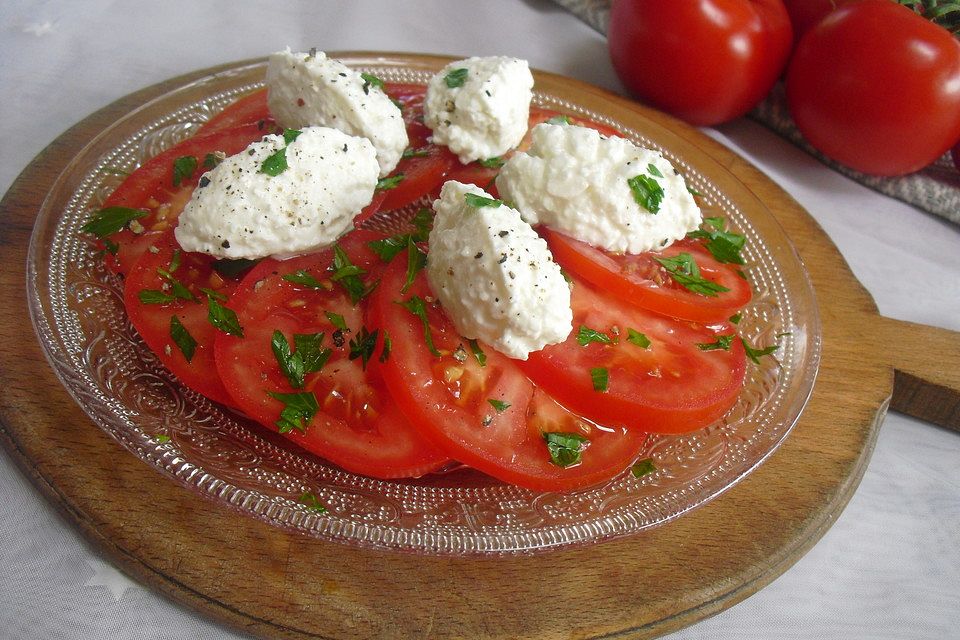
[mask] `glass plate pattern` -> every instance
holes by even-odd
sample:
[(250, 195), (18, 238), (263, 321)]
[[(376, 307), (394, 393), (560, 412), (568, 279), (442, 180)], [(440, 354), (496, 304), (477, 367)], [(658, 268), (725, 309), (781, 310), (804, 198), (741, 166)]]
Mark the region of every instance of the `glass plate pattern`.
[[(718, 423), (686, 436), (649, 436), (642, 458), (653, 458), (657, 471), (637, 479), (628, 470), (602, 486), (566, 493), (540, 493), (502, 484), (467, 468), (408, 481), (382, 481), (348, 473), (297, 449), (282, 438), (179, 385), (141, 341), (124, 315), (121, 283), (104, 269), (93, 244), (77, 231), (121, 179), (118, 175), (183, 139), (233, 99), (261, 85), (263, 62), (242, 64), (182, 86), (137, 109), (95, 137), (67, 167), (50, 190), (36, 221), (28, 261), (28, 292), (33, 322), (43, 349), (63, 385), (95, 423), (133, 454), (167, 477), (216, 502), (282, 528), (323, 539), (374, 548), (447, 555), (532, 552), (614, 538), (665, 523), (721, 494), (768, 457), (792, 429), (812, 389), (820, 354), (819, 320), (811, 286), (799, 259), (782, 230), (760, 200), (726, 170), (677, 137), (635, 113), (617, 120), (578, 103), (579, 89), (535, 92), (535, 103), (610, 124), (640, 144), (660, 149), (702, 196), (706, 215), (721, 215), (748, 238), (744, 253), (755, 296), (740, 322), (741, 334), (753, 345), (780, 344), (779, 350), (749, 368), (746, 386), (736, 406)], [(390, 81), (423, 83), (443, 61), (424, 62), (421, 58), (357, 56), (347, 62)], [(322, 515), (299, 501), (304, 492), (314, 493), (329, 511)]]

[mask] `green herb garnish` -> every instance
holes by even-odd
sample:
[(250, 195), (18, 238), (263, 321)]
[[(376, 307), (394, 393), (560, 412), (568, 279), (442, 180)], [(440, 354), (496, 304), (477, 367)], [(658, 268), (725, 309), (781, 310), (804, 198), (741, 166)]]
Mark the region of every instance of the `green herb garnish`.
[(704, 245), (717, 260), (722, 263), (745, 264), (741, 252), (745, 244), (745, 236), (725, 230), (725, 220), (721, 217), (708, 217), (703, 220), (702, 228), (688, 233), (686, 237), (704, 239)]
[(423, 147), (419, 148), (406, 148), (402, 154), (402, 158), (425, 157), (429, 155), (429, 147)]
[(413, 237), (409, 237), (407, 247), (407, 266), (405, 283), (401, 289), (401, 293), (405, 294), (413, 283), (417, 275), (427, 264), (427, 255), (417, 247), (412, 238)]
[(349, 343), (349, 360), (360, 358), (362, 363), (362, 369), (365, 370), (367, 364), (372, 357), (375, 349), (379, 331), (375, 330), (371, 333), (364, 325)]
[(343, 331), (350, 331), (345, 321), (345, 317), (340, 314), (333, 312), (327, 311), (323, 311), (326, 317), (334, 327)]
[(602, 332), (591, 329), (585, 326), (581, 325), (578, 331), (576, 338), (577, 342), (582, 346), (586, 346), (592, 343), (612, 344), (613, 342), (610, 336)]
[(172, 176), (172, 180), (173, 186), (178, 187), (183, 182), (190, 179), (198, 166), (198, 161), (196, 157), (192, 156), (182, 156), (175, 159), (173, 163)]
[(208, 295), (208, 321), (217, 329), (231, 335), (238, 337), (244, 337), (244, 333), (236, 314), (232, 309), (224, 306), (213, 296)]
[(643, 175), (638, 175), (626, 180), (636, 203), (655, 215), (658, 212), (665, 193), (662, 188), (654, 178)]
[(672, 258), (654, 258), (658, 263), (662, 265), (676, 282), (690, 291), (709, 297), (716, 297), (718, 293), (729, 291), (726, 287), (701, 277), (699, 268), (691, 254), (683, 252)]
[(505, 164), (505, 160), (502, 157), (496, 156), (495, 157), (484, 159), (478, 161), (481, 166), (485, 168), (489, 168), (494, 169), (501, 168)]
[(100, 239), (126, 228), (132, 221), (148, 215), (150, 211), (125, 207), (115, 206), (102, 209), (94, 213), (85, 225), (81, 226), (81, 231), (93, 234)]
[(510, 407), (512, 405), (510, 403), (495, 399), (491, 398), (492, 399), (488, 399), (488, 403), (499, 413), (501, 413)]
[(390, 354), (392, 350), (392, 341), (389, 335), (386, 330), (383, 330), (383, 345), (380, 357), (379, 358), (379, 362), (384, 363), (389, 359)]
[(589, 372), (594, 390), (598, 392), (606, 392), (608, 388), (608, 370), (603, 367), (596, 367), (594, 368), (590, 368)]
[(662, 173), (654, 164), (650, 163), (647, 168), (647, 173), (655, 177), (663, 178), (665, 177)]
[(462, 87), (465, 83), (469, 72), (467, 68), (458, 68), (448, 72), (444, 78), (444, 82), (448, 88), (455, 88)]
[(486, 356), (476, 340), (471, 338), (468, 342), (471, 352), (481, 367), (485, 367), (486, 363)]
[(380, 281), (369, 284), (363, 282), (360, 276), (365, 275), (366, 271), (352, 263), (348, 255), (339, 245), (335, 245), (333, 262), (331, 266), (332, 272), (330, 279), (340, 285), (348, 294), (354, 305), (374, 290)]
[(299, 270), (282, 276), (283, 280), (305, 287), (318, 290), (329, 290), (326, 286), (310, 273), (303, 269), (299, 269)]
[(560, 125), (569, 125), (573, 124), (572, 120), (566, 115), (559, 115), (550, 118), (544, 122), (547, 124)]
[(405, 178), (404, 173), (399, 173), (392, 176), (385, 177), (378, 180), (375, 188), (377, 191), (384, 190), (388, 190), (396, 188)]
[(465, 202), (472, 207), (479, 208), (488, 206), (493, 207), (499, 207), (504, 203), (500, 200), (491, 198), (472, 193), (465, 193)]
[(760, 364), (759, 359), (760, 357), (771, 354), (779, 348), (779, 345), (773, 345), (760, 349), (755, 349), (741, 337), (740, 340), (744, 348), (747, 357), (756, 364)]
[(364, 72), (361, 72), (360, 76), (364, 81), (363, 90), (365, 94), (368, 94), (370, 86), (383, 90), (384, 88), (384, 82), (378, 77), (372, 74)]
[(722, 350), (729, 351), (731, 346), (732, 341), (736, 334), (731, 334), (729, 335), (724, 335), (718, 336), (716, 341), (712, 343), (696, 343), (696, 345), (701, 351)]
[(320, 514), (327, 513), (328, 511), (327, 507), (321, 503), (318, 497), (311, 492), (305, 492), (299, 497), (299, 502), (305, 505), (309, 509)]
[(423, 328), (425, 342), (431, 354), (439, 358), (441, 355), (434, 345), (433, 340), (432, 333), (427, 314), (424, 300), (416, 295), (404, 302), (397, 302), (404, 308), (414, 315), (421, 321)]
[(299, 389), (303, 387), (305, 374), (319, 371), (326, 363), (332, 353), (330, 348), (321, 348), (325, 333), (301, 334), (294, 334), (294, 350), (292, 351), (286, 338), (281, 331), (275, 330), (272, 337), (271, 346), (276, 359), (281, 370), (287, 378), (292, 387)]
[(637, 462), (631, 467), (631, 471), (634, 478), (640, 478), (656, 471), (656, 467), (652, 458), (648, 458)]
[(645, 349), (649, 347), (651, 344), (650, 340), (643, 334), (631, 328), (628, 328), (628, 334), (627, 341), (637, 346)]
[(580, 434), (559, 432), (542, 433), (551, 458), (552, 463), (563, 468), (569, 467), (580, 463), (584, 449), (589, 443), (588, 439)]
[(306, 426), (319, 409), (318, 403), (313, 392), (303, 392), (289, 393), (267, 392), (270, 396), (285, 404), (279, 418), (275, 423), (280, 433), (286, 433), (296, 429), (304, 433), (306, 432)]
[(176, 315), (172, 315), (170, 322), (170, 334), (171, 338), (183, 355), (187, 362), (191, 361), (196, 349), (198, 343), (190, 334)]

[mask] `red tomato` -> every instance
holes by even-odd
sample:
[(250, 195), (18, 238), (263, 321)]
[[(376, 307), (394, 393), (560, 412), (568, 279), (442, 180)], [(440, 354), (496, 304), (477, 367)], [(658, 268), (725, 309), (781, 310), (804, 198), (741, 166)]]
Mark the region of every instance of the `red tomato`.
[[(167, 368), (186, 386), (217, 402), (233, 405), (232, 400), (216, 374), (214, 359), (214, 341), (218, 330), (209, 322), (207, 296), (201, 287), (229, 297), (238, 283), (220, 276), (212, 267), (214, 258), (203, 254), (181, 252), (171, 231), (152, 236), (151, 250), (146, 250), (126, 276), (124, 292), (124, 302), (129, 319), (147, 345)], [(176, 339), (178, 332), (172, 325), (174, 315), (188, 336)], [(195, 341), (192, 354), (189, 346), (190, 341)], [(180, 284), (185, 288), (186, 294), (176, 287)], [(170, 301), (160, 303), (165, 295)], [(227, 307), (229, 302), (219, 301)], [(174, 296), (180, 290), (180, 297)]]
[[(365, 326), (361, 308), (353, 304), (340, 285), (331, 282), (328, 270), (334, 253), (330, 250), (284, 261), (263, 260), (246, 276), (231, 301), (244, 328), (244, 338), (221, 334), (216, 343), (216, 367), (236, 405), (253, 419), (276, 431), (285, 403), (269, 394), (312, 392), (320, 408), (302, 430), (293, 429), (284, 434), (296, 444), (352, 472), (380, 478), (415, 477), (439, 468), (449, 460), (413, 432), (387, 391), (375, 367), (383, 349), (382, 333), (377, 338), (368, 363), (364, 366), (361, 359), (351, 359), (351, 341), (359, 339)], [(305, 373), (302, 388), (295, 388), (280, 367), (272, 346), (275, 331), (281, 331), (292, 352), (296, 334), (325, 334), (320, 347), (331, 349), (329, 358), (319, 371)], [(370, 269), (378, 265), (376, 256), (365, 247), (365, 241), (383, 236), (359, 230), (348, 235), (341, 244), (355, 265)], [(325, 290), (284, 280), (284, 276), (302, 271), (324, 284)], [(337, 327), (334, 313), (349, 327), (346, 331)]]
[[(739, 265), (719, 263), (697, 240), (686, 239), (675, 242), (664, 250), (633, 255), (608, 252), (544, 227), (537, 230), (547, 241), (558, 264), (610, 294), (630, 304), (674, 317), (701, 322), (714, 322), (727, 320), (750, 301), (752, 295), (750, 284), (739, 273)], [(672, 258), (682, 253), (691, 255), (699, 268), (702, 277), (728, 289), (712, 297), (696, 293), (677, 283), (656, 258)]]
[(713, 125), (744, 115), (766, 95), (783, 70), (791, 49), (792, 35), (789, 18), (781, 0), (615, 0), (611, 6), (608, 43), (614, 69), (627, 90), (645, 102), (696, 125)]
[[(246, 125), (237, 128), (220, 131), (206, 136), (192, 137), (159, 154), (139, 167), (127, 177), (104, 202), (103, 208), (116, 206), (147, 210), (149, 214), (137, 220), (134, 227), (121, 230), (107, 238), (118, 246), (116, 254), (109, 256), (108, 264), (115, 272), (126, 273), (158, 235), (173, 227), (177, 218), (189, 199), (200, 178), (205, 171), (204, 161), (208, 154), (221, 152), (227, 155), (238, 153), (265, 134), (257, 125)], [(198, 162), (192, 174), (174, 185), (174, 163), (180, 157), (193, 157)]]
[[(674, 319), (625, 304), (615, 295), (601, 294), (588, 284), (575, 278), (572, 293), (573, 331), (565, 342), (531, 353), (527, 362), (517, 362), (534, 382), (573, 411), (602, 423), (653, 432), (682, 433), (702, 428), (721, 417), (736, 401), (745, 376), (745, 352), (739, 340), (727, 337), (736, 332), (728, 322), (709, 326)], [(610, 337), (611, 343), (592, 342), (582, 345), (578, 341), (581, 326)], [(728, 348), (704, 350), (697, 345), (715, 344), (719, 340), (729, 341)], [(593, 370), (601, 370), (606, 377), (606, 388), (594, 381)], [(631, 330), (643, 335), (650, 343), (647, 348), (629, 339), (642, 342)]]
[(868, 174), (891, 176), (916, 171), (937, 159), (960, 139), (960, 45), (949, 32), (890, 0), (865, 0), (837, 9), (807, 33), (798, 44), (788, 70), (786, 83), (788, 107), (800, 131), (813, 146), (842, 164)]
[[(387, 330), (394, 343), (390, 358), (381, 365), (382, 375), (398, 405), (420, 433), (452, 457), (495, 478), (535, 490), (564, 490), (592, 485), (608, 479), (625, 469), (637, 458), (647, 438), (644, 432), (602, 427), (569, 412), (541, 390), (535, 389), (513, 360), (480, 343), (485, 360), (483, 367), (435, 301), (425, 303), (431, 341), (441, 356), (435, 357), (427, 347), (423, 322), (396, 302), (407, 301), (416, 296), (425, 301), (434, 299), (422, 271), (408, 292), (400, 293), (406, 277), (406, 261), (395, 259), (385, 272), (379, 288), (373, 293), (368, 314), (368, 324)], [(562, 467), (552, 462), (544, 433), (574, 433), (586, 438), (580, 464)]]
[(204, 135), (249, 124), (258, 124), (267, 134), (277, 127), (270, 114), (267, 102), (267, 90), (263, 88), (252, 92), (238, 99), (225, 107), (223, 111), (215, 115), (198, 129), (195, 135)]
[(801, 37), (827, 15), (839, 7), (860, 0), (783, 0), (790, 19), (793, 30), (794, 44), (798, 42)]

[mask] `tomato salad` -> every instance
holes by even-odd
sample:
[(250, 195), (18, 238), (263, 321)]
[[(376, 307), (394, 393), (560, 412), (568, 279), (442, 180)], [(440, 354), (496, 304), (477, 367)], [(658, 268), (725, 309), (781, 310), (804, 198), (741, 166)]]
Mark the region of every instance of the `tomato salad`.
[[(354, 220), (357, 228), (323, 251), (290, 259), (226, 260), (181, 250), (173, 234), (177, 216), (208, 168), (266, 134), (279, 132), (267, 108), (266, 89), (246, 95), (209, 121), (194, 136), (155, 157), (130, 174), (82, 229), (98, 238), (109, 268), (125, 278), (124, 302), (133, 325), (164, 365), (187, 387), (283, 435), (302, 448), (354, 473), (380, 478), (416, 477), (461, 463), (509, 483), (536, 490), (567, 490), (602, 483), (636, 464), (649, 433), (681, 433), (700, 429), (720, 418), (737, 401), (748, 362), (771, 350), (755, 350), (738, 337), (736, 323), (751, 294), (739, 254), (745, 240), (718, 218), (706, 218), (700, 230), (664, 250), (632, 256), (609, 253), (545, 228), (540, 229), (571, 286), (574, 324), (568, 340), (531, 354), (526, 362), (508, 358), (482, 342), (461, 337), (434, 296), (423, 270), (429, 255), (430, 209), (417, 207), (436, 196), (445, 179), (472, 182), (495, 194), (493, 183), (504, 157), (463, 164), (447, 148), (433, 144), (422, 119), (423, 86), (387, 83), (385, 89), (402, 111), (411, 144), (397, 168), (381, 181), (372, 203)], [(407, 215), (409, 229), (394, 235), (371, 230), (366, 222), (380, 211)], [(618, 135), (611, 128), (533, 107), (529, 123), (558, 120), (597, 128), (606, 135)]]

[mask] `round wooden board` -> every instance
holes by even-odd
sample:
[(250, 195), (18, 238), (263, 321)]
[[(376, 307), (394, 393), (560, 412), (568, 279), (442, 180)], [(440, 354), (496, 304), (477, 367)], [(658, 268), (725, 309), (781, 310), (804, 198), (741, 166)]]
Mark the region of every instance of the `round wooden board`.
[[(539, 72), (536, 85), (548, 89), (561, 83), (577, 92), (578, 101), (610, 115), (637, 113), (656, 122), (723, 165), (764, 202), (790, 236), (808, 269), (822, 308), (822, 366), (810, 402), (787, 440), (763, 465), (712, 502), (665, 525), (629, 537), (595, 545), (524, 556), (451, 558), (365, 550), (284, 532), (210, 502), (174, 482), (164, 480), (95, 426), (64, 390), (43, 357), (27, 311), (23, 271), (12, 267), (0, 273), (0, 291), (6, 303), (0, 309), (0, 435), (7, 451), (72, 524), (134, 578), (203, 613), (258, 636), (292, 638), (398, 638), (411, 636), (493, 638), (648, 638), (678, 629), (735, 604), (778, 577), (820, 538), (846, 504), (864, 472), (893, 389), (893, 369), (886, 353), (873, 347), (886, 331), (903, 331), (905, 325), (879, 317), (874, 304), (823, 231), (793, 199), (749, 163), (691, 127), (592, 86)], [(104, 108), (65, 132), (28, 166), (2, 201), (0, 260), (7, 265), (24, 265), (34, 217), (48, 189), (69, 160), (90, 140), (119, 117), (153, 98), (218, 69), (208, 69), (145, 89)], [(359, 57), (380, 55), (438, 65), (445, 60), (423, 56), (355, 53), (330, 55)], [(575, 608), (576, 615), (555, 615), (557, 605)], [(149, 497), (125, 488), (151, 486)], [(925, 326), (907, 334), (927, 340)]]

